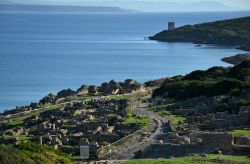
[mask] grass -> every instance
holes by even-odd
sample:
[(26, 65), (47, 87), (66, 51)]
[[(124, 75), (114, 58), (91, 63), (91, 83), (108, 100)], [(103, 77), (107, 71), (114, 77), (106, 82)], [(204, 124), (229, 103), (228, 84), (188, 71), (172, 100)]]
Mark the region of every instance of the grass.
[(73, 96), (68, 97), (68, 99), (72, 100), (85, 101), (89, 100), (94, 99), (99, 96), (101, 95), (89, 95), (85, 94), (87, 95)]
[(159, 159), (139, 160), (135, 160), (127, 161), (123, 164), (213, 164), (217, 163), (226, 164), (230, 163), (231, 164), (242, 164), (242, 163), (246, 164), (250, 164), (250, 158), (246, 156), (235, 156), (219, 155), (209, 154), (208, 157), (201, 157), (198, 155), (191, 156), (187, 157), (174, 158), (168, 159)]
[(171, 104), (166, 104), (154, 106), (150, 107), (150, 110), (154, 112), (155, 113), (156, 113), (160, 116), (164, 117), (168, 116), (167, 117), (171, 116), (172, 111), (171, 111), (170, 107), (172, 107), (176, 105), (175, 103), (169, 103)]
[(173, 107), (177, 105), (176, 103), (169, 103), (171, 104), (166, 104), (154, 106), (151, 107), (150, 110), (156, 113), (160, 116), (165, 117), (168, 119), (169, 119), (170, 123), (171, 126), (173, 130), (179, 129), (178, 128), (180, 125), (185, 124), (186, 118), (186, 117), (179, 115), (174, 115), (172, 109), (171, 111), (171, 107)]
[(138, 93), (134, 93), (119, 95), (112, 95), (107, 97), (111, 99), (122, 100), (128, 100), (142, 98), (148, 95), (149, 94), (145, 93), (137, 92)]
[(21, 135), (16, 138), (20, 141), (25, 141), (30, 139), (30, 137), (25, 136)]
[(250, 98), (248, 97), (244, 97), (239, 99), (235, 102), (240, 106), (246, 106), (250, 105)]
[(69, 164), (73, 163), (72, 159), (68, 156), (65, 154), (50, 147), (44, 146), (37, 144), (29, 142), (24, 144), (18, 145), (0, 145), (0, 163), (27, 163), (31, 164), (36, 163), (60, 163)]
[(54, 110), (59, 109), (58, 105), (48, 105), (48, 106), (41, 108), (40, 108), (36, 111), (31, 114), (31, 116), (36, 116), (40, 114), (42, 112), (50, 110)]
[(15, 119), (17, 120), (12, 120), (7, 122), (6, 125), (9, 126), (18, 126), (23, 124), (25, 122), (21, 119)]
[(25, 119), (26, 119), (33, 116), (37, 116), (42, 112), (50, 110), (55, 110), (60, 108), (56, 105), (47, 105), (45, 106), (44, 106), (40, 108), (36, 111), (33, 111), (33, 112), (26, 115), (22, 117), (18, 118), (14, 118), (10, 120), (7, 122), (6, 123), (7, 126), (18, 126), (23, 124)]
[(171, 128), (172, 126), (173, 130), (176, 130), (177, 129), (179, 125), (184, 124), (184, 123), (186, 119), (185, 117), (178, 115), (170, 115), (169, 117)]
[(246, 136), (250, 137), (250, 129), (242, 129), (240, 130), (234, 130), (230, 133), (232, 133), (232, 135), (237, 136)]
[(135, 125), (140, 127), (141, 128), (147, 127), (149, 124), (149, 118), (145, 117), (141, 117), (137, 116), (130, 111), (129, 110), (127, 118), (125, 119), (123, 123), (126, 125)]

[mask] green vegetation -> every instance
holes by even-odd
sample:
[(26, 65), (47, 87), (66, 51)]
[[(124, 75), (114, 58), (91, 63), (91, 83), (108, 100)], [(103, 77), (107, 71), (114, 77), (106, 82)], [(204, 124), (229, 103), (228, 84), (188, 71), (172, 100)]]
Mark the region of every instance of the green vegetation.
[(82, 95), (76, 96), (78, 95), (74, 96), (72, 96), (65, 98), (68, 100), (73, 100), (84, 101), (94, 99), (99, 96), (101, 95), (91, 95), (85, 94), (87, 95)]
[(34, 116), (38, 116), (40, 113), (51, 110), (55, 110), (59, 109), (59, 106), (57, 105), (46, 105), (40, 108), (35, 111), (32, 111), (31, 113), (24, 115), (26, 116), (15, 118), (5, 123), (5, 126), (19, 126), (23, 124), (25, 120), (26, 119), (27, 119)]
[(127, 161), (123, 164), (142, 164), (140, 163), (147, 164), (187, 164), (213, 164), (217, 163), (226, 164), (230, 163), (233, 164), (242, 164), (240, 163), (249, 164), (250, 162), (250, 158), (246, 156), (233, 156), (221, 155), (209, 154), (208, 157), (201, 157), (198, 155), (191, 156), (187, 157), (174, 158), (168, 159), (161, 159), (157, 160), (152, 159), (146, 160), (135, 160)]
[(172, 129), (172, 130), (176, 131), (175, 130), (182, 128), (180, 127), (185, 127), (186, 123), (185, 120), (186, 122), (186, 117), (179, 115), (174, 114), (174, 112), (170, 109), (179, 105), (175, 103), (168, 103), (170, 104), (166, 104), (155, 106), (150, 107), (150, 110), (156, 113), (160, 116), (165, 117), (170, 121), (170, 125)]
[(152, 105), (149, 109), (155, 113), (156, 113), (160, 116), (165, 117), (165, 115), (168, 119), (172, 114), (172, 110), (171, 109), (172, 107), (176, 107), (178, 105), (174, 103), (168, 103), (170, 104), (165, 104), (153, 106)]
[(21, 164), (25, 163), (33, 164), (54, 163), (63, 163), (68, 164), (73, 163), (72, 159), (68, 156), (64, 154), (49, 147), (29, 142), (28, 143), (16, 146), (12, 145), (0, 145), (0, 163), (5, 164), (13, 163), (17, 164)]
[(122, 100), (126, 100), (139, 99), (144, 97), (148, 95), (147, 93), (136, 92), (136, 93), (125, 94), (121, 95), (112, 95), (107, 97), (111, 99)]
[(241, 98), (236, 101), (236, 103), (240, 106), (246, 106), (250, 105), (250, 97), (243, 97), (245, 98)]
[(17, 120), (12, 120), (6, 123), (7, 126), (19, 126), (23, 124), (25, 122), (21, 119), (15, 119)]
[(149, 39), (156, 40), (174, 42), (178, 41), (181, 42), (192, 42), (196, 43), (215, 44), (237, 45), (237, 46), (241, 45), (243, 49), (243, 46), (246, 50), (250, 47), (246, 47), (250, 41), (250, 28), (249, 30), (250, 22), (250, 17), (242, 17), (244, 18), (233, 19), (213, 22), (193, 25), (188, 25), (180, 27), (170, 31), (166, 30), (159, 33)]
[[(215, 96), (220, 95), (227, 94), (231, 93), (237, 96), (241, 95), (241, 91), (250, 87), (250, 78), (249, 80), (250, 72), (250, 62), (242, 62), (242, 63), (230, 69), (219, 67), (214, 67), (209, 69), (205, 71), (194, 71), (189, 74), (178, 80), (174, 80), (170, 82), (167, 80), (164, 81), (160, 88), (156, 89), (153, 94), (153, 96), (159, 96), (164, 95), (165, 97), (177, 99), (185, 99), (194, 97), (205, 96)], [(248, 104), (249, 102), (248, 100), (242, 103)]]
[(141, 117), (137, 116), (130, 111), (129, 110), (127, 117), (124, 121), (123, 123), (126, 125), (133, 125), (137, 126), (141, 128), (147, 127), (149, 124), (149, 118), (147, 117)]
[(154, 96), (167, 92), (168, 92), (168, 97), (170, 98), (181, 99), (185, 99), (193, 97), (197, 97), (202, 95), (209, 96), (213, 96), (230, 93), (229, 92), (233, 89), (238, 88), (244, 88), (245, 84), (242, 82), (238, 80), (234, 79), (204, 79), (200, 80), (183, 80), (179, 82), (173, 83), (163, 83), (163, 85), (158, 89), (154, 92)]
[(60, 106), (56, 105), (47, 104), (39, 108), (35, 111), (34, 111), (31, 113), (27, 115), (25, 115), (27, 116), (22, 118), (26, 118), (32, 116), (38, 116), (40, 113), (51, 110), (57, 110), (60, 108), (58, 107)]
[(30, 139), (28, 136), (25, 136), (21, 135), (16, 138), (20, 141), (26, 141)]
[(179, 129), (181, 125), (182, 126), (185, 125), (186, 117), (185, 117), (178, 115), (171, 115), (169, 116), (170, 124), (172, 129), (175, 130)]
[(240, 130), (233, 130), (231, 133), (235, 136), (246, 136), (250, 137), (250, 129), (242, 129)]

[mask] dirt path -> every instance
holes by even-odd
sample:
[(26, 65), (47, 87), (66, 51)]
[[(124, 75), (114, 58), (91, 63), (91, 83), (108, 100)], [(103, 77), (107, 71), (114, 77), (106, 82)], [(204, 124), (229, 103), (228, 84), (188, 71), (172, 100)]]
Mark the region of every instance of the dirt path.
[(154, 113), (148, 110), (147, 105), (148, 104), (141, 104), (139, 107), (133, 110), (134, 113), (139, 116), (147, 117), (150, 119), (151, 125), (154, 129), (148, 136), (144, 138), (140, 141), (131, 141), (129, 145), (118, 151), (120, 152), (113, 156), (112, 154), (110, 157), (110, 159), (115, 160), (126, 160), (133, 159), (138, 151), (142, 150), (154, 143), (155, 143), (155, 139), (157, 135), (161, 133), (163, 124), (163, 122), (162, 118), (161, 118)]

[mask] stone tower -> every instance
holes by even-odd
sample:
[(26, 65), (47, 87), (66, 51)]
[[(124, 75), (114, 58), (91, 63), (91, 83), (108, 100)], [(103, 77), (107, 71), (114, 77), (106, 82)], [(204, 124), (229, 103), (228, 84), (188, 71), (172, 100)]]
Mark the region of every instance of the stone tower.
[(168, 22), (168, 30), (170, 30), (170, 31), (175, 29), (175, 22)]

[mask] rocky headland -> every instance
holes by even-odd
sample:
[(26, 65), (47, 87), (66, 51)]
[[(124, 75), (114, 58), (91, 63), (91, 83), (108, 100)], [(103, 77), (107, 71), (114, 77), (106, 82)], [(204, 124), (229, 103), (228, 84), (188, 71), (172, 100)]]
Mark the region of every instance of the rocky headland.
[(244, 54), (239, 54), (234, 56), (228, 57), (226, 57), (222, 59), (221, 60), (230, 64), (237, 65), (244, 61), (250, 61), (250, 54), (248, 53)]
[(191, 25), (187, 25), (171, 30), (165, 30), (153, 36), (148, 39), (161, 41), (166, 42), (192, 42), (198, 44), (215, 44), (230, 45), (234, 46), (239, 49), (249, 51), (250, 49), (250, 17), (245, 17), (241, 18), (233, 19), (199, 24)]

